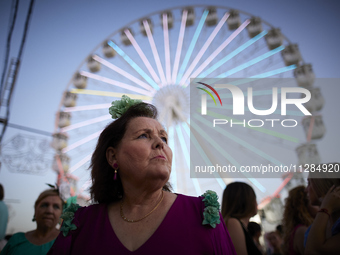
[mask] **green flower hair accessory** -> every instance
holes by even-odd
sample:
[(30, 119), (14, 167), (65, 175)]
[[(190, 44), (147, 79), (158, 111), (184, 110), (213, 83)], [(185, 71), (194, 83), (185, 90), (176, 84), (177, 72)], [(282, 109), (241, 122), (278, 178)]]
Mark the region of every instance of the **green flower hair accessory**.
[(109, 108), (109, 112), (111, 115), (113, 119), (115, 119), (121, 117), (130, 107), (134, 105), (142, 102), (142, 100), (134, 99), (132, 99), (125, 95), (123, 95), (121, 99), (122, 100), (116, 100), (112, 102), (112, 106)]
[(63, 223), (61, 228), (60, 229), (65, 237), (67, 236), (70, 230), (74, 230), (78, 228), (77, 227), (76, 225), (72, 223), (73, 218), (74, 220), (74, 216), (75, 212), (82, 206), (77, 205), (79, 204), (74, 204), (72, 203), (71, 205), (64, 209), (62, 214), (61, 215), (62, 220), (63, 218)]
[(220, 217), (219, 213), (220, 205), (218, 201), (218, 197), (216, 193), (216, 192), (209, 190), (202, 195), (204, 197), (202, 201), (204, 202), (205, 208), (203, 212), (203, 215), (204, 219), (202, 223), (203, 225), (207, 225), (208, 223), (211, 227), (215, 228), (218, 223), (219, 225), (220, 221)]

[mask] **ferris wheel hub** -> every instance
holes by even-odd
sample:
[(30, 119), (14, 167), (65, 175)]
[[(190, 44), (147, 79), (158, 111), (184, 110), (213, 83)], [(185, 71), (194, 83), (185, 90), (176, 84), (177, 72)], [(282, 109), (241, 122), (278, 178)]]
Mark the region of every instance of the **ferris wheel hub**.
[(184, 122), (188, 119), (190, 106), (189, 105), (189, 96), (187, 91), (184, 87), (177, 85), (173, 85), (164, 87), (157, 91), (154, 97), (152, 102), (157, 108), (159, 112), (159, 119), (161, 123), (165, 123), (167, 127), (180, 123)]

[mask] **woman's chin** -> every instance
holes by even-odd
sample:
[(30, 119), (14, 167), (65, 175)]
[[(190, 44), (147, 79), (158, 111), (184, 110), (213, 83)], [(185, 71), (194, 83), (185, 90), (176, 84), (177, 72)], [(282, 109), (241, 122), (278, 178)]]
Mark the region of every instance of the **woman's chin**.
[(162, 169), (157, 171), (153, 174), (151, 174), (146, 178), (150, 178), (150, 180), (159, 181), (161, 181), (165, 183), (169, 180), (170, 176), (170, 173), (168, 169)]

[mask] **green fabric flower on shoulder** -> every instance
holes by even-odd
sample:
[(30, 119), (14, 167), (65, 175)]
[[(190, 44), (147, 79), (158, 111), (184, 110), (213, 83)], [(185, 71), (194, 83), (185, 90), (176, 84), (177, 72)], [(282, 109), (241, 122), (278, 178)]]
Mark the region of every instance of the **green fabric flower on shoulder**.
[(201, 201), (203, 201), (206, 207), (208, 206), (212, 206), (215, 207), (219, 210), (220, 209), (220, 205), (218, 201), (218, 196), (215, 191), (207, 190), (202, 196), (205, 198)]
[(123, 95), (121, 99), (122, 100), (116, 100), (112, 102), (112, 106), (109, 108), (109, 112), (111, 115), (113, 119), (115, 119), (121, 117), (130, 107), (134, 105), (142, 102), (142, 100), (134, 99), (132, 99), (125, 95)]
[(209, 190), (201, 196), (205, 198), (201, 201), (203, 201), (205, 206), (203, 213), (204, 220), (203, 220), (202, 224), (205, 225), (209, 224), (211, 227), (215, 228), (218, 223), (219, 225), (220, 221), (220, 217), (219, 213), (220, 205), (218, 201), (218, 197), (216, 193), (216, 192)]
[(219, 225), (220, 221), (219, 210), (217, 208), (210, 206), (209, 206), (205, 208), (203, 212), (204, 219), (202, 223), (204, 225), (210, 224), (211, 227), (215, 228), (218, 223)]
[(70, 230), (74, 230), (78, 228), (77, 227), (76, 225), (72, 223), (73, 218), (74, 220), (74, 215), (77, 210), (81, 207), (77, 204), (72, 203), (71, 205), (64, 209), (62, 214), (61, 215), (62, 220), (63, 218), (63, 223), (61, 229), (60, 229), (65, 237), (67, 236)]

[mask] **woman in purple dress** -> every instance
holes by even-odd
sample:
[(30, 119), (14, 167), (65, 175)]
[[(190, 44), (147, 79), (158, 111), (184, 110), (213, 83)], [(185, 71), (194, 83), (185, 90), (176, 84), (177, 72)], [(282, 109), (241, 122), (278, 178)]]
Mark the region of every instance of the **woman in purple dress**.
[(61, 232), (48, 254), (200, 254), (236, 254), (228, 232), (219, 211), (216, 193), (208, 191), (201, 197), (192, 197), (171, 193), (168, 182), (171, 171), (172, 152), (167, 142), (168, 138), (166, 132), (157, 120), (157, 111), (155, 107), (149, 104), (137, 102), (123, 95), (122, 101), (115, 101), (110, 109), (113, 118), (118, 118), (107, 126), (101, 134), (91, 160), (92, 186), (90, 190), (93, 201), (98, 203), (87, 207), (79, 208), (74, 204), (64, 212), (62, 217), (64, 220)]

